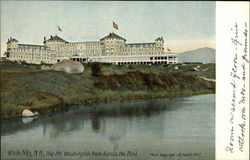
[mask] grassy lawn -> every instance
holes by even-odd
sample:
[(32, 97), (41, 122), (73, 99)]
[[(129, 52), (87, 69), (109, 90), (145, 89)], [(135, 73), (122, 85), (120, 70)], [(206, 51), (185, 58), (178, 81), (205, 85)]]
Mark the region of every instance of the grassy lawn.
[[(166, 97), (177, 97), (188, 96), (196, 94), (215, 93), (215, 83), (203, 80), (198, 77), (205, 77), (215, 79), (215, 64), (196, 64), (154, 65), (150, 66), (146, 65), (139, 65), (119, 66), (108, 64), (100, 64), (102, 75), (98, 77), (92, 76), (91, 68), (93, 64), (84, 64), (85, 69), (84, 73), (75, 75), (55, 71), (45, 70), (41, 70), (39, 65), (27, 65), (25, 66), (8, 62), (0, 62), (1, 74), (1, 118), (17, 117), (20, 116), (23, 109), (29, 109), (32, 111), (37, 111), (40, 113), (45, 113), (67, 108), (75, 104), (79, 104), (92, 103), (98, 101), (107, 101), (117, 99), (132, 99), (143, 98)], [(198, 66), (200, 72), (194, 71), (193, 67), (197, 67)]]

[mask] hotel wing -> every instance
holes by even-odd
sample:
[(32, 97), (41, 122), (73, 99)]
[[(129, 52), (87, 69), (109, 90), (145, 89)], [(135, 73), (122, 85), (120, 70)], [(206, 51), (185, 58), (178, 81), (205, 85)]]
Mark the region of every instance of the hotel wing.
[(154, 42), (148, 43), (126, 43), (126, 39), (125, 39), (114, 33), (111, 33), (106, 36), (102, 38), (98, 41), (82, 42), (68, 42), (56, 35), (52, 36), (48, 39), (44, 38), (43, 45), (39, 45), (21, 44), (14, 38), (10, 37), (7, 42), (7, 50), (6, 55), (7, 59), (11, 61), (15, 61), (19, 62), (24, 61), (28, 63), (40, 64), (42, 63), (53, 64), (65, 59), (70, 59), (76, 61), (83, 62), (81, 63), (93, 62), (112, 63), (117, 65), (128, 64), (173, 64), (177, 63), (177, 55), (170, 52), (170, 50), (164, 51), (164, 42), (163, 37), (156, 38)]

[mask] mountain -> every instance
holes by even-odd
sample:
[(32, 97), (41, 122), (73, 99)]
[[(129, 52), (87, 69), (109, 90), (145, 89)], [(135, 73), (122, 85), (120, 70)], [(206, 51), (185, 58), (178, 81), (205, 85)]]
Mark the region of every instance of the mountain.
[(182, 53), (177, 53), (178, 57), (178, 63), (189, 62), (200, 62), (204, 64), (209, 63), (215, 63), (215, 54), (216, 50), (212, 48), (210, 48), (204, 47), (206, 48), (201, 48), (189, 51), (181, 52)]

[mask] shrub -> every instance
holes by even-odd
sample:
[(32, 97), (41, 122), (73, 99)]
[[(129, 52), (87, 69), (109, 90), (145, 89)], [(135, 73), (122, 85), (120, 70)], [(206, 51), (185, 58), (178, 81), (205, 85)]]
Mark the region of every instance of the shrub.
[(105, 82), (101, 80), (102, 81), (97, 81), (93, 83), (93, 86), (99, 89), (104, 89), (104, 90), (109, 88)]
[(100, 64), (98, 63), (94, 63), (94, 65), (93, 63), (91, 67), (92, 75), (92, 76), (99, 77), (102, 75), (101, 68)]

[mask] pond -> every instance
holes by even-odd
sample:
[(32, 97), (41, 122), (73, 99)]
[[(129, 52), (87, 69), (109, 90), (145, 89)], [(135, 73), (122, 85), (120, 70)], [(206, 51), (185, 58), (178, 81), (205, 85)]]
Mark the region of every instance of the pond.
[(86, 159), (142, 159), (146, 160), (157, 159), (203, 160), (208, 160), (215, 159), (215, 94), (209, 94), (182, 98), (176, 98), (172, 99), (166, 98), (139, 100), (127, 100), (97, 103), (85, 106), (73, 106), (70, 110), (53, 113), (32, 118), (20, 118), (1, 121), (1, 159), (61, 159), (65, 160)]

